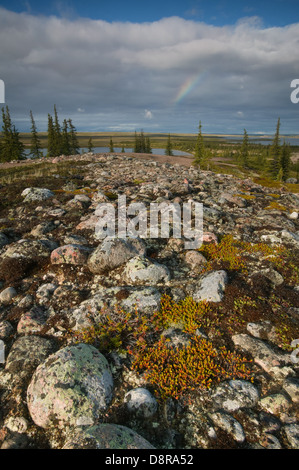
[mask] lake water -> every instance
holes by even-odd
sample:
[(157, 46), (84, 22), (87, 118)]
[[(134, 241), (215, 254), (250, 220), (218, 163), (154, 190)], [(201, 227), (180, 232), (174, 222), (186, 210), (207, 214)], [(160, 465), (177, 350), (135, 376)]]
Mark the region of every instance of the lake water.
[[(97, 154), (98, 153), (109, 153), (109, 147), (95, 147), (93, 151), (93, 153)], [(173, 155), (176, 156), (193, 156), (190, 154), (182, 151), (174, 150), (173, 151)], [(159, 148), (157, 149), (152, 149), (152, 153), (158, 155), (165, 155), (165, 149), (161, 149)], [(125, 154), (133, 153), (135, 149), (131, 148), (126, 148), (125, 150)], [(114, 147), (114, 152), (119, 153), (121, 153), (121, 148)], [(80, 149), (82, 154), (88, 152), (88, 148), (82, 148)], [(25, 151), (25, 155), (29, 158), (30, 151), (31, 150), (27, 149)], [(42, 149), (43, 155), (47, 155), (47, 149)]]

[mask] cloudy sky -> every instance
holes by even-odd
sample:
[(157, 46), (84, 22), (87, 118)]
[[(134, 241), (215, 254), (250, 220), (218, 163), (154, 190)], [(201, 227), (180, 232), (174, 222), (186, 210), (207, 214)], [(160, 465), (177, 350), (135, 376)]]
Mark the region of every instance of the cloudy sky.
[(153, 0), (146, 2), (133, 0), (105, 1), (54, 0), (49, 2), (0, 0), (0, 78), (5, 82), (5, 104), (9, 106), (12, 119), (19, 131), (30, 131), (29, 113), (31, 109), (39, 131), (46, 131), (48, 113), (53, 114), (53, 108), (56, 103), (60, 120), (71, 118), (78, 131), (133, 131), (142, 129), (146, 132), (197, 132), (200, 119), (204, 133), (242, 134), (245, 127), (248, 133), (273, 133), (280, 116), (282, 133), (299, 133), (299, 105), (291, 102), (291, 81), (299, 78), (299, 17), (298, 0), (175, 0), (169, 1)]

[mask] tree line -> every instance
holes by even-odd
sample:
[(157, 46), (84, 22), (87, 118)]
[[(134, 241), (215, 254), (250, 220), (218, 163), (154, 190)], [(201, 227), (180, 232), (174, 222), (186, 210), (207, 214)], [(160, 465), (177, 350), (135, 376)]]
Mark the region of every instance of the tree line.
[[(286, 181), (289, 177), (291, 166), (291, 146), (284, 141), (281, 146), (280, 131), (280, 118), (278, 118), (275, 134), (271, 145), (260, 148), (256, 151), (252, 151), (250, 145), (247, 131), (244, 129), (242, 144), (237, 152), (236, 157), (238, 164), (244, 169), (258, 169), (271, 178), (278, 181)], [(205, 147), (202, 132), (201, 120), (199, 123), (199, 129), (195, 146), (193, 165), (205, 169), (209, 168), (209, 163), (212, 156), (211, 150)], [(231, 156), (233, 156), (231, 151)]]
[[(56, 105), (54, 105), (54, 116), (48, 114), (48, 128), (47, 135), (48, 139), (47, 146), (47, 157), (55, 157), (64, 154), (64, 155), (79, 154), (80, 149), (75, 127), (70, 119), (64, 119), (62, 125), (60, 125)], [(8, 106), (2, 108), (2, 132), (0, 138), (0, 162), (6, 162), (16, 160), (22, 160), (26, 159), (25, 152), (25, 147), (21, 140), (18, 132), (12, 122)], [(30, 111), (31, 131), (30, 154), (31, 158), (39, 158), (44, 156), (41, 145), (32, 111)]]

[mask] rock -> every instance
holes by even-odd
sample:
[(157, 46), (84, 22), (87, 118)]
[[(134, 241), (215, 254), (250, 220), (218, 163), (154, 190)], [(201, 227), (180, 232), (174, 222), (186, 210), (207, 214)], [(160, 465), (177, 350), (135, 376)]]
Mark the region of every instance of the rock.
[(195, 250), (190, 250), (186, 252), (185, 255), (184, 259), (187, 265), (192, 269), (196, 269), (201, 268), (205, 263), (206, 265), (207, 261), (205, 257), (202, 254)]
[(21, 417), (13, 417), (11, 416), (5, 421), (4, 426), (8, 429), (13, 432), (22, 433), (26, 432), (28, 428), (29, 423), (28, 422), (25, 418)]
[(84, 301), (77, 307), (73, 311), (70, 316), (70, 323), (73, 329), (76, 330), (90, 326), (94, 323), (101, 323), (101, 311), (104, 310), (109, 312), (109, 310), (119, 306), (127, 311), (133, 312), (136, 308), (145, 314), (150, 314), (158, 310), (160, 306), (161, 296), (160, 292), (154, 287), (135, 288), (125, 287), (102, 288), (98, 288), (97, 293), (92, 297)]
[(218, 386), (212, 394), (213, 406), (214, 409), (217, 410), (221, 409), (227, 412), (231, 413), (243, 408), (252, 408), (256, 406), (259, 400), (259, 394), (257, 389), (254, 385), (247, 381), (243, 380), (232, 380), (227, 383), (223, 383)]
[(87, 261), (88, 257), (92, 251), (92, 249), (81, 245), (71, 244), (59, 247), (53, 251), (52, 250), (51, 257), (51, 264), (61, 264), (66, 263), (64, 264), (84, 265)]
[(128, 261), (125, 267), (124, 273), (128, 284), (139, 285), (146, 284), (155, 285), (160, 282), (167, 282), (170, 278), (170, 273), (167, 267), (160, 264), (156, 262), (151, 260), (144, 256), (138, 256), (133, 258)]
[(291, 403), (285, 396), (280, 393), (275, 393), (277, 394), (270, 395), (263, 398), (259, 401), (259, 406), (262, 410), (280, 417), (290, 409)]
[(20, 194), (25, 198), (23, 202), (42, 201), (51, 198), (55, 196), (53, 192), (48, 189), (44, 188), (36, 188), (30, 187), (32, 188), (27, 188)]
[(236, 442), (241, 443), (245, 442), (245, 436), (244, 431), (240, 423), (234, 418), (230, 414), (222, 412), (218, 412), (216, 413), (210, 414), (210, 418), (211, 418), (216, 427), (218, 427), (229, 434)]
[(17, 291), (13, 287), (9, 287), (5, 289), (0, 293), (0, 304), (6, 304), (10, 303), (13, 298), (17, 295)]
[(299, 380), (295, 378), (291, 377), (290, 377), (286, 379), (283, 384), (283, 388), (287, 393), (291, 399), (293, 403), (299, 403)]
[(124, 401), (129, 412), (136, 416), (140, 418), (147, 419), (153, 417), (157, 411), (158, 405), (157, 401), (147, 389), (143, 388), (138, 388), (131, 390), (125, 394)]
[(283, 430), (286, 436), (288, 442), (292, 449), (298, 449), (299, 447), (299, 424), (288, 424), (290, 425), (285, 425), (283, 428)]
[(55, 351), (55, 344), (52, 340), (35, 336), (24, 336), (18, 338), (14, 343), (10, 351), (6, 361), (5, 370), (6, 372), (10, 372), (14, 377), (14, 381), (18, 382), (27, 380), (33, 373), (37, 366), (45, 360), (49, 355)]
[(137, 255), (145, 256), (145, 245), (143, 241), (139, 239), (132, 239), (106, 238), (101, 245), (99, 245), (89, 257), (88, 262), (88, 266), (91, 272), (97, 274), (108, 272), (124, 264)]
[(246, 334), (232, 335), (232, 339), (235, 345), (253, 356), (254, 361), (268, 373), (272, 374), (271, 373), (275, 367), (280, 366), (284, 363), (285, 359), (282, 355), (275, 353), (272, 348), (259, 339), (253, 338)]
[(29, 385), (27, 392), (27, 402), (29, 411), (34, 422), (43, 429), (52, 426), (64, 427), (69, 426), (74, 426), (83, 421), (93, 425), (112, 400), (113, 380), (108, 363), (105, 357), (92, 346), (84, 344), (80, 344), (73, 346), (67, 346), (47, 358), (36, 370)]
[(25, 259), (34, 260), (39, 257), (43, 257), (45, 258), (50, 255), (50, 251), (46, 243), (40, 240), (22, 239), (9, 245), (5, 252), (2, 254), (3, 259), (9, 258), (20, 259)]
[(80, 430), (73, 431), (71, 436), (68, 437), (66, 442), (63, 447), (63, 449), (114, 449), (118, 450), (125, 449), (154, 449), (154, 447), (145, 439), (129, 428), (125, 426), (113, 424), (99, 424), (99, 425)]
[(36, 306), (29, 311), (22, 315), (19, 321), (17, 326), (17, 330), (19, 334), (36, 334), (41, 332), (47, 321), (49, 315), (47, 311), (38, 306)]
[(12, 325), (8, 321), (4, 320), (5, 321), (0, 321), (0, 339), (4, 339), (11, 335), (13, 333), (14, 329)]
[(200, 288), (196, 289), (192, 297), (197, 301), (221, 302), (222, 298), (223, 299), (225, 287), (228, 282), (228, 277), (226, 272), (222, 270), (218, 271), (212, 272), (206, 275), (201, 281)]
[(17, 433), (13, 433), (13, 434), (6, 438), (2, 444), (1, 447), (2, 451), (4, 449), (26, 449), (28, 444), (28, 437), (24, 434)]
[(293, 212), (289, 215), (289, 217), (292, 221), (293, 220), (297, 220), (298, 218), (298, 212), (295, 211)]

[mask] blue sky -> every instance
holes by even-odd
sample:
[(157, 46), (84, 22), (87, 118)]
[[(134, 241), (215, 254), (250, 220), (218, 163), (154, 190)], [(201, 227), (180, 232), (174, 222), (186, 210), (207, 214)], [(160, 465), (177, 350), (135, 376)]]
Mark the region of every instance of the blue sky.
[(252, 16), (259, 16), (263, 21), (265, 26), (283, 26), (298, 21), (298, 0), (199, 0), (173, 0), (169, 1), (153, 0), (146, 2), (138, 0), (115, 1), (91, 0), (84, 1), (74, 0), (43, 2), (35, 0), (1, 0), (0, 5), (15, 12), (27, 12), (33, 14), (56, 15), (70, 18), (83, 17), (94, 19), (102, 19), (110, 22), (115, 21), (146, 22), (156, 21), (164, 17), (177, 16), (187, 19), (192, 19), (216, 25), (233, 24), (241, 17)]
[(39, 131), (46, 130), (48, 113), (52, 113), (56, 103), (61, 120), (70, 117), (79, 131), (129, 131), (142, 129), (147, 132), (197, 132), (198, 122), (202, 121), (203, 133), (243, 133), (244, 127), (250, 133), (274, 133), (278, 117), (281, 117), (281, 132), (299, 134), (299, 106), (290, 102), (291, 81), (299, 77), (299, 17), (298, 0), (237, 0), (188, 0), (156, 1), (94, 1), (60, 0), (49, 2), (0, 0), (0, 78), (5, 82), (5, 99), (18, 130), (25, 131), (30, 129), (29, 111), (32, 109)]

